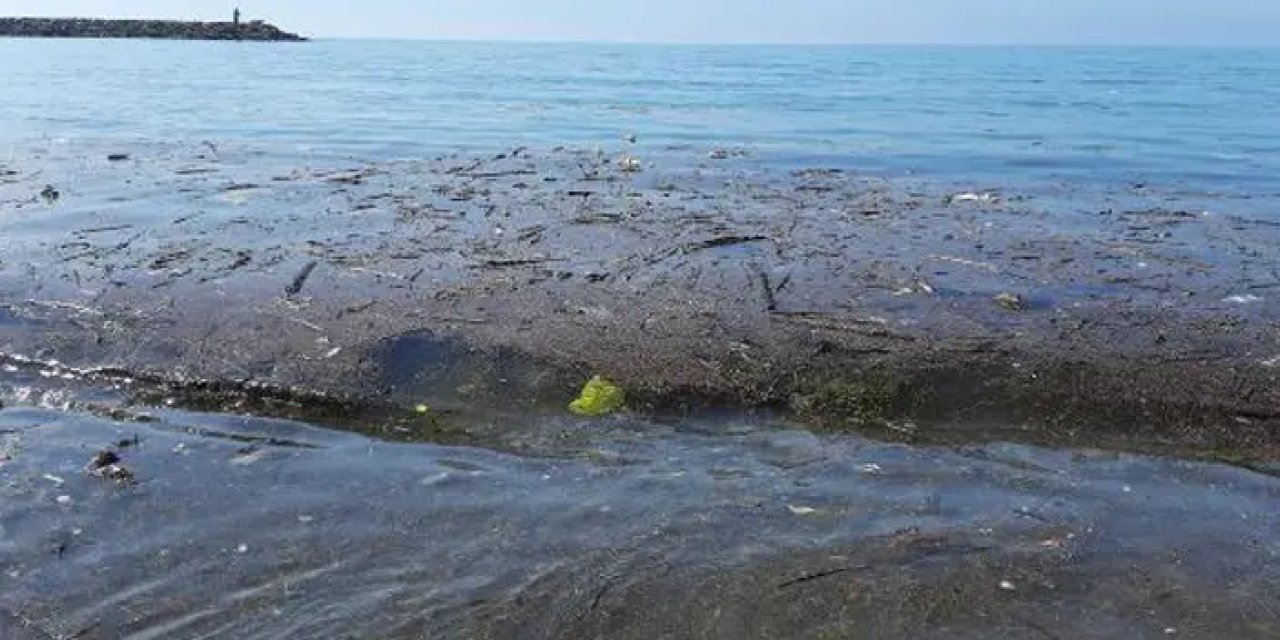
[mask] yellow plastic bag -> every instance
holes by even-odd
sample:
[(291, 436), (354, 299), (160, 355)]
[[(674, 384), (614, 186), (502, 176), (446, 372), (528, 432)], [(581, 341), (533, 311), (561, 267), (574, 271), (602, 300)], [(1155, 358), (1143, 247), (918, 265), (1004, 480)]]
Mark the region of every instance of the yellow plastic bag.
[(625, 394), (622, 389), (610, 381), (600, 376), (595, 376), (586, 383), (578, 398), (571, 402), (569, 406), (570, 411), (577, 415), (589, 417), (602, 417), (620, 410), (625, 406)]

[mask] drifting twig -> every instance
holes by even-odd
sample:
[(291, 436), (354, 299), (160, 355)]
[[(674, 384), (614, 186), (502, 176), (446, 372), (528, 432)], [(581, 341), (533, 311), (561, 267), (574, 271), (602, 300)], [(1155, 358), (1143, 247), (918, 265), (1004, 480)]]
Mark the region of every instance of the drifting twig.
[(318, 261), (311, 261), (304, 266), (285, 289), (285, 295), (291, 297), (300, 293), (317, 265)]

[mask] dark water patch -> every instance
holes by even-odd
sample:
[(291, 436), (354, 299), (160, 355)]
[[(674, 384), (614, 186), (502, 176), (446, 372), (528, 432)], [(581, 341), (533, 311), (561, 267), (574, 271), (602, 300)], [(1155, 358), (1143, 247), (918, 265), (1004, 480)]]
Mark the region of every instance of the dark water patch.
[[(1057, 296), (1042, 294), (1023, 295), (1006, 291), (977, 291), (959, 290), (946, 287), (934, 287), (933, 292), (941, 299), (948, 302), (966, 304), (977, 307), (982, 306), (997, 307), (1007, 311), (1049, 311), (1067, 300), (1082, 295), (1100, 295), (1105, 291), (1099, 287), (1095, 288), (1077, 287), (1074, 291)], [(1005, 299), (1017, 301), (1005, 303)]]
[(539, 406), (546, 408), (551, 398), (568, 397), (574, 390), (565, 371), (514, 349), (478, 346), (457, 334), (431, 331), (418, 331), (393, 336), (381, 341), (371, 352), (369, 357), (379, 384), (394, 398), (409, 405), (419, 402), (428, 402), (452, 409), (461, 409), (467, 406)]
[(18, 325), (22, 322), (20, 318), (12, 313), (12, 311), (7, 308), (0, 306), (0, 326), (14, 326)]

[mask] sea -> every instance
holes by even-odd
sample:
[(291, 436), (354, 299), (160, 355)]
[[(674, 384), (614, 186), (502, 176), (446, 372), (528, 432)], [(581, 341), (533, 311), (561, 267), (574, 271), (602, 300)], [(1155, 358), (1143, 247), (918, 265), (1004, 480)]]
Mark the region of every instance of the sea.
[(742, 150), (764, 164), (837, 166), (891, 175), (985, 178), (1003, 183), (1034, 182), (1148, 183), (1245, 194), (1280, 190), (1280, 49), (977, 47), (726, 46), (321, 40), (297, 45), (206, 42), (44, 40), (0, 39), (0, 153), (20, 154), (25, 147), (63, 141), (77, 143), (241, 141), (257, 144), (272, 156), (347, 156), (367, 160), (418, 158), (447, 151), (596, 145), (613, 149), (626, 136), (654, 154), (685, 148)]
[[(960, 444), (905, 443), (734, 414), (667, 418), (628, 413), (599, 421), (508, 412), (477, 417), (477, 430), (507, 434), (520, 446), (488, 447), (484, 441), (405, 441), (379, 432), (164, 401), (147, 404), (54, 361), (0, 358), (0, 638), (953, 638), (1280, 638), (1280, 471), (1231, 462), (1093, 449), (1064, 450), (988, 439)], [(240, 206), (161, 192), (206, 148), (223, 149), (233, 170), (253, 163), (254, 175), (291, 175), (291, 169), (566, 147), (635, 155), (648, 166), (723, 158), (772, 172), (826, 167), (913, 183), (961, 184), (979, 202), (988, 192), (1053, 194), (1037, 206), (1074, 208), (1138, 191), (1145, 207), (1231, 209), (1272, 217), (1280, 200), (1280, 49), (983, 47), (708, 46), (323, 40), (299, 44), (0, 39), (0, 181), (14, 196), (0, 200), (0, 273), (37, 283), (36, 265), (116, 231), (138, 237), (212, 208)], [(0, 330), (41, 330), (22, 310), (95, 313), (48, 290), (0, 291)], [(102, 479), (103, 446), (121, 457), (134, 482)], [(72, 217), (138, 213), (121, 226)], [(248, 208), (227, 215), (226, 226), (252, 223)], [(110, 162), (108, 153), (155, 162)], [(166, 159), (156, 147), (184, 150)]]

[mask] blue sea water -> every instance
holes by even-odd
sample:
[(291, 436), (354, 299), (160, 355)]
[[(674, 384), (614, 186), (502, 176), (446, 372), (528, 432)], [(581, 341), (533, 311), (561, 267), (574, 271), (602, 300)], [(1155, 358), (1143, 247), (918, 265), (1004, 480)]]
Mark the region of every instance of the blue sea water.
[(743, 148), (764, 163), (833, 164), (895, 174), (1118, 183), (1145, 181), (1228, 193), (1275, 195), (1280, 183), (1280, 49), (786, 47), (456, 43), (397, 41), (321, 41), (297, 45), (160, 41), (0, 40), (0, 150), (15, 154), (43, 141), (248, 141), (276, 154), (334, 154), (369, 159), (420, 157), (451, 150), (566, 145), (619, 146), (623, 135), (634, 133), (645, 150)]
[[(476, 426), (524, 456), (472, 447), (393, 443), (285, 421), (134, 405), (119, 391), (42, 362), (40, 367), (0, 367), (0, 565), (0, 638), (49, 637), (472, 637), (474, 628), (572, 629), (703, 629), (728, 637), (751, 622), (783, 636), (819, 635), (852, 621), (885, 637), (907, 637), (918, 618), (958, 634), (1032, 638), (1049, 625), (1066, 637), (1271, 637), (1275, 628), (1277, 473), (1110, 452), (1058, 451), (1016, 445), (912, 446), (714, 418), (651, 422), (635, 415), (589, 424), (558, 415), (486, 414)], [(168, 145), (232, 144), (270, 165), (320, 159), (382, 160), (515, 147), (598, 146), (617, 151), (633, 133), (642, 158), (703, 158), (713, 148), (747, 151), (746, 162), (779, 167), (840, 165), (865, 172), (1014, 187), (1055, 182), (1073, 207), (1081, 190), (1141, 191), (1147, 208), (1165, 199), (1204, 200), (1226, 195), (1263, 214), (1280, 214), (1280, 50), (975, 48), (733, 47), (326, 41), (298, 44), (0, 39), (0, 185), (14, 166), (16, 200), (0, 201), (0, 265), (24, 283), (43, 282), (29, 274), (84, 248), (102, 249), (103, 284), (74, 282), (89, 305), (117, 266), (185, 277), (144, 252), (110, 255), (138, 239), (204, 261), (205, 246), (184, 241), (211, 229), (229, 244), (256, 233), (274, 244), (327, 235), (330, 216), (318, 214), (288, 233), (295, 209), (276, 210), (268, 188), (257, 202), (270, 224), (246, 226), (256, 209), (238, 209), (235, 171), (181, 180), (197, 191), (170, 198), (176, 163), (111, 172), (105, 154)], [(1221, 225), (1214, 221), (1174, 237), (1156, 251), (1135, 250), (1147, 229), (1089, 263), (1125, 252), (1125, 275), (1163, 259), (1180, 269), (1245, 275), (1274, 264), (1265, 241), (1222, 252), (1236, 234), (1194, 247)], [(44, 331), (38, 319), (13, 309), (50, 308), (102, 315), (35, 284), (18, 284), (21, 305), (0, 304), (0, 329)], [(139, 484), (120, 487), (85, 472), (92, 450), (114, 441)], [(143, 305), (96, 337), (163, 326)], [(935, 212), (884, 238), (905, 238), (922, 224), (983, 224), (977, 207), (948, 223)], [(261, 273), (277, 292), (298, 272), (286, 261)], [(808, 582), (802, 596), (784, 596), (784, 587), (844, 572), (859, 582)], [(53, 161), (86, 155), (85, 186)], [(57, 206), (39, 200), (46, 179), (69, 192)], [(1047, 258), (1101, 244), (1044, 243)], [(292, 301), (227, 319), (232, 328), (255, 315), (294, 309)], [(1104, 616), (1095, 612), (1095, 594), (1115, 595)], [(1028, 430), (1022, 423), (993, 429), (993, 438)], [(939, 606), (915, 606), (923, 595), (942, 594)], [(1020, 288), (1055, 286), (1010, 275)], [(435, 359), (413, 354), (414, 367), (435, 367)], [(1222, 330), (1247, 318), (1233, 309)], [(865, 556), (884, 567), (848, 564)], [(177, 227), (198, 214), (203, 226)]]

